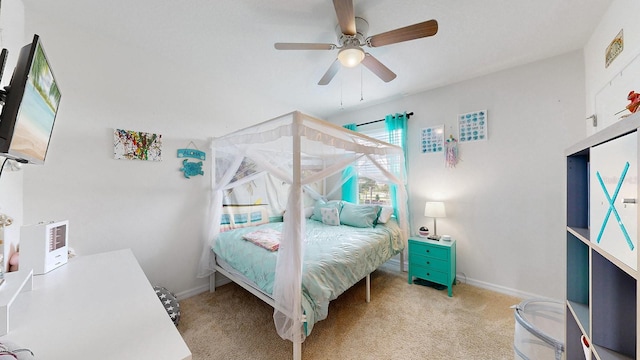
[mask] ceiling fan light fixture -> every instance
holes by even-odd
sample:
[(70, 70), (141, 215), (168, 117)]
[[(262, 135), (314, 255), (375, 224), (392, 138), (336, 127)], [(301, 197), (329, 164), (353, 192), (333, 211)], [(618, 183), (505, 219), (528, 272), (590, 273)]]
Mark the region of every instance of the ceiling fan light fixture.
[(348, 47), (340, 50), (338, 54), (338, 58), (341, 64), (346, 67), (354, 67), (361, 63), (365, 56), (364, 52), (361, 48), (357, 47)]

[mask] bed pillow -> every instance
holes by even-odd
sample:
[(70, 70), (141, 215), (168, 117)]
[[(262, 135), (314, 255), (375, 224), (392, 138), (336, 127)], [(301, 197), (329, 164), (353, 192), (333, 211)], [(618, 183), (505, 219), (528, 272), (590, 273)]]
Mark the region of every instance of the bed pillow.
[(316, 202), (314, 206), (313, 213), (310, 218), (310, 219), (322, 222), (322, 217), (321, 208), (333, 208), (337, 209), (339, 215), (342, 209), (342, 201), (338, 200), (325, 201), (320, 199)]
[(373, 227), (378, 216), (380, 206), (376, 205), (359, 205), (345, 202), (340, 213), (340, 222), (345, 225), (362, 228)]
[(335, 226), (339, 226), (340, 224), (340, 216), (338, 212), (338, 209), (333, 207), (324, 207), (326, 208), (321, 208), (322, 220), (323, 224)]
[(377, 223), (386, 223), (390, 219), (394, 212), (394, 210), (392, 206), (382, 206), (377, 220)]

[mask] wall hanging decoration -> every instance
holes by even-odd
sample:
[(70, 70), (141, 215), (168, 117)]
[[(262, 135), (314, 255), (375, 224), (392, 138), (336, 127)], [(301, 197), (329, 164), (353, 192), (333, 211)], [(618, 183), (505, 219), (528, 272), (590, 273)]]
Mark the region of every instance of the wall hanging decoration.
[[(177, 152), (177, 158), (193, 158), (201, 160), (206, 160), (206, 153), (199, 150), (195, 144), (191, 140), (186, 148), (178, 149)], [(187, 159), (182, 160), (182, 166), (179, 170), (183, 172), (185, 178), (189, 179), (191, 176), (204, 175), (202, 168), (203, 161), (195, 162), (191, 162)], [(191, 145), (194, 148), (190, 148)]]
[(605, 52), (605, 68), (608, 68), (609, 66), (622, 51), (623, 51), (624, 47), (623, 28), (620, 31), (608, 46)]
[(182, 163), (182, 167), (179, 169), (184, 173), (184, 177), (188, 179), (192, 176), (200, 175), (204, 175), (204, 173), (202, 169), (202, 161), (196, 162), (189, 162), (188, 159), (184, 159)]
[(442, 152), (444, 149), (444, 125), (435, 126), (426, 128), (423, 128), (420, 134), (421, 138), (421, 153), (431, 153)]
[(445, 165), (452, 168), (456, 166), (459, 161), (458, 145), (458, 141), (451, 134), (447, 140), (446, 139), (445, 146), (446, 150), (445, 157)]
[(459, 141), (461, 142), (467, 142), (485, 140), (487, 139), (487, 110), (482, 110), (458, 115)]
[(141, 160), (158, 161), (162, 161), (162, 135), (142, 132), (118, 129), (114, 129), (114, 159), (120, 159)]
[[(193, 142), (194, 141), (190, 141), (186, 148), (178, 149), (177, 152), (177, 157), (180, 158), (193, 158), (201, 160), (206, 160), (206, 153), (202, 151), (200, 151), (197, 147)], [(190, 146), (194, 146), (191, 149)]]
[(5, 214), (1, 214), (0, 212), (0, 230), (1, 230), (5, 227), (12, 225), (13, 221), (13, 219), (7, 215)]

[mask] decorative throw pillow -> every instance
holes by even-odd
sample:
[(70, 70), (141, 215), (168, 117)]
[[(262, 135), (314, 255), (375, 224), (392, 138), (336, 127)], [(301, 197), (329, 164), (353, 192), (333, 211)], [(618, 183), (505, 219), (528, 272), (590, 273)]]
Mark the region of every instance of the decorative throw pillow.
[(156, 285), (154, 288), (155, 292), (159, 299), (162, 303), (165, 309), (172, 320), (175, 326), (178, 326), (181, 314), (180, 306), (175, 295), (165, 288), (161, 286)]
[(376, 205), (359, 205), (345, 202), (340, 213), (340, 222), (346, 225), (363, 228), (369, 227), (373, 227), (378, 216), (380, 206)]
[(380, 213), (377, 220), (378, 223), (385, 223), (390, 219), (394, 212), (394, 210), (392, 206), (382, 206), (381, 209)]
[(322, 222), (322, 217), (321, 208), (336, 208), (338, 211), (338, 215), (341, 211), (342, 207), (342, 201), (338, 200), (325, 201), (321, 199), (315, 202), (313, 213), (310, 218), (310, 219)]
[(322, 220), (323, 223), (327, 225), (337, 226), (340, 225), (340, 219), (339, 214), (337, 209), (333, 207), (328, 207), (326, 208), (321, 208)]

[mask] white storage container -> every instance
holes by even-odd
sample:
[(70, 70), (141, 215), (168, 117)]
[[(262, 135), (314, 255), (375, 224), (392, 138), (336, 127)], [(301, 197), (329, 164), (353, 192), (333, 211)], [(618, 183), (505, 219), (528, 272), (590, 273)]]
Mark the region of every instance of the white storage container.
[(564, 350), (564, 332), (565, 308), (562, 302), (540, 299), (530, 299), (522, 302), (514, 307), (515, 311), (514, 358), (527, 360), (550, 359), (561, 360)]
[(19, 265), (19, 270), (26, 270), (33, 269), (33, 274), (36, 275), (44, 274), (67, 263), (68, 259), (68, 234), (69, 220), (62, 221), (43, 223), (22, 226), (19, 249), (20, 256)]

